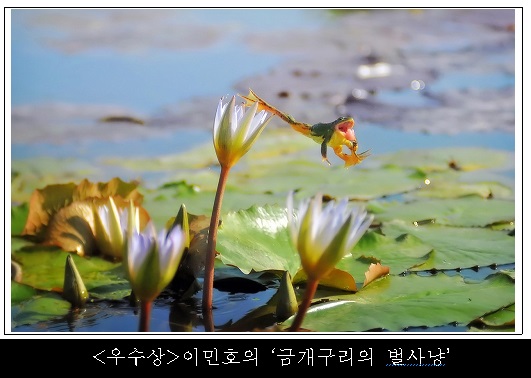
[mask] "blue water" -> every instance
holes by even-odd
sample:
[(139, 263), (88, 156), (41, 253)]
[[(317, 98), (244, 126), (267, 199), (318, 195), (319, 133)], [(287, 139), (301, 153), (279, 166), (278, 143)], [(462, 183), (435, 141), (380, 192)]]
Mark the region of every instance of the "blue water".
[(111, 41), (103, 47), (94, 47), (89, 43), (83, 50), (67, 53), (58, 49), (45, 38), (56, 38), (51, 42), (60, 43), (67, 38), (68, 28), (56, 30), (50, 21), (43, 21), (43, 17), (58, 13), (67, 18), (79, 17), (79, 10), (30, 10), (20, 9), (12, 11), (11, 50), (12, 74), (12, 106), (30, 103), (60, 101), (83, 104), (117, 104), (148, 113), (166, 104), (198, 96), (227, 94), (232, 92), (233, 83), (244, 77), (266, 71), (281, 60), (277, 54), (253, 51), (240, 41), (244, 34), (262, 30), (280, 30), (286, 28), (314, 28), (319, 26), (318, 18), (312, 16), (312, 11), (298, 9), (286, 10), (265, 10), (257, 11), (221, 9), (165, 10), (171, 19), (197, 20), (196, 27), (216, 25), (219, 29), (219, 38), (211, 45), (204, 47), (195, 47), (192, 43), (185, 48), (176, 49), (139, 45), (138, 50), (120, 51), (119, 34), (115, 43)]

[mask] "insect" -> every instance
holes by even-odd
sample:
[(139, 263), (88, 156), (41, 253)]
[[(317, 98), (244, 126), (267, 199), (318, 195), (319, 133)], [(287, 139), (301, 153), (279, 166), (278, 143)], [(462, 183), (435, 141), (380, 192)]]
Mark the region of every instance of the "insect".
[[(329, 146), (337, 156), (345, 162), (345, 167), (349, 167), (358, 164), (370, 155), (369, 150), (357, 154), (358, 144), (353, 128), (355, 123), (353, 117), (340, 117), (333, 122), (325, 123), (317, 123), (312, 125), (296, 121), (293, 117), (279, 110), (256, 95), (251, 88), (247, 96), (238, 95), (245, 100), (245, 106), (251, 106), (258, 101), (258, 110), (265, 110), (277, 116), (290, 125), (296, 131), (310, 138), (321, 145), (321, 152), (322, 160), (332, 165), (327, 157), (327, 150)], [(345, 145), (350, 153), (342, 152)]]

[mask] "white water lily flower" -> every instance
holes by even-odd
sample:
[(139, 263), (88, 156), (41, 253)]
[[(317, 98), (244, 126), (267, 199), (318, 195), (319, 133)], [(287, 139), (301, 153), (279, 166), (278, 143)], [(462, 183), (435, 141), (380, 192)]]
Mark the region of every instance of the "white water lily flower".
[(107, 203), (97, 206), (94, 219), (95, 233), (95, 239), (99, 249), (102, 254), (109, 256), (115, 259), (121, 259), (123, 255), (124, 241), (124, 230), (127, 220), (127, 215), (118, 209), (112, 197), (109, 197)]
[(288, 223), (293, 243), (299, 253), (303, 268), (309, 279), (319, 280), (326, 276), (345, 255), (350, 252), (371, 224), (373, 219), (373, 215), (368, 215), (363, 206), (349, 207), (347, 197), (338, 202), (332, 200), (322, 208), (322, 195), (318, 194), (312, 199), (308, 199), (301, 201), (295, 214), (293, 207), (293, 193), (290, 193), (287, 200), (288, 216)]
[(143, 232), (133, 232), (128, 238), (126, 257), (124, 261), (128, 277), (133, 291), (136, 297), (142, 301), (153, 301), (172, 280), (177, 270), (183, 255), (185, 248), (185, 236), (183, 231), (180, 226), (176, 226), (169, 232), (165, 229), (161, 230), (158, 235), (151, 221), (145, 227)]
[(231, 167), (236, 164), (239, 159), (248, 152), (271, 118), (270, 114), (264, 110), (257, 113), (258, 106), (257, 102), (247, 109), (244, 104), (235, 106), (235, 96), (233, 96), (230, 102), (223, 104), (223, 99), (220, 99), (216, 113), (213, 128), (213, 144), (220, 164), (224, 167)]

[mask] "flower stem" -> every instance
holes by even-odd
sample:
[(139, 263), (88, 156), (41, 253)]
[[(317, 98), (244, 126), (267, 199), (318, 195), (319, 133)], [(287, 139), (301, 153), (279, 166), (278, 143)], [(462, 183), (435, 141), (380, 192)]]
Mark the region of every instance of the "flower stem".
[(140, 313), (139, 332), (148, 332), (149, 330), (149, 325), (151, 314), (152, 305), (152, 301), (140, 301)]
[(208, 236), (208, 247), (206, 256), (203, 289), (202, 307), (204, 314), (203, 318), (212, 320), (206, 323), (204, 328), (208, 331), (214, 331), (212, 315), (209, 312), (212, 312), (213, 293), (214, 267), (216, 252), (216, 247), (217, 233), (220, 216), (222, 200), (230, 168), (222, 165), (213, 207)]
[(294, 320), (294, 321), (289, 329), (289, 331), (293, 332), (297, 332), (301, 326), (305, 315), (309, 307), (314, 296), (318, 286), (319, 280), (312, 279), (308, 279), (303, 300), (299, 306), (298, 311)]

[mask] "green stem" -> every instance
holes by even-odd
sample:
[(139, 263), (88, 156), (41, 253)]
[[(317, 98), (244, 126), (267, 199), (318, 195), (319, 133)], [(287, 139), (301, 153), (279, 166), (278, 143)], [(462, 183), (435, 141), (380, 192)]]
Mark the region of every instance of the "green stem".
[(297, 332), (301, 326), (305, 315), (309, 307), (317, 289), (319, 281), (320, 280), (310, 279), (307, 282), (304, 296), (303, 300), (299, 306), (298, 311), (294, 320), (294, 321), (289, 329), (290, 332)]
[(202, 300), (203, 318), (206, 322), (205, 327), (206, 331), (214, 331), (213, 318), (211, 313), (212, 309), (213, 295), (214, 267), (216, 252), (216, 247), (217, 233), (221, 209), (221, 205), (230, 167), (225, 167), (222, 165), (213, 207), (208, 236), (208, 247), (206, 255), (205, 268), (203, 287), (203, 296)]
[(152, 301), (140, 301), (140, 313), (139, 332), (148, 332), (149, 330), (149, 325), (151, 314), (152, 305)]

